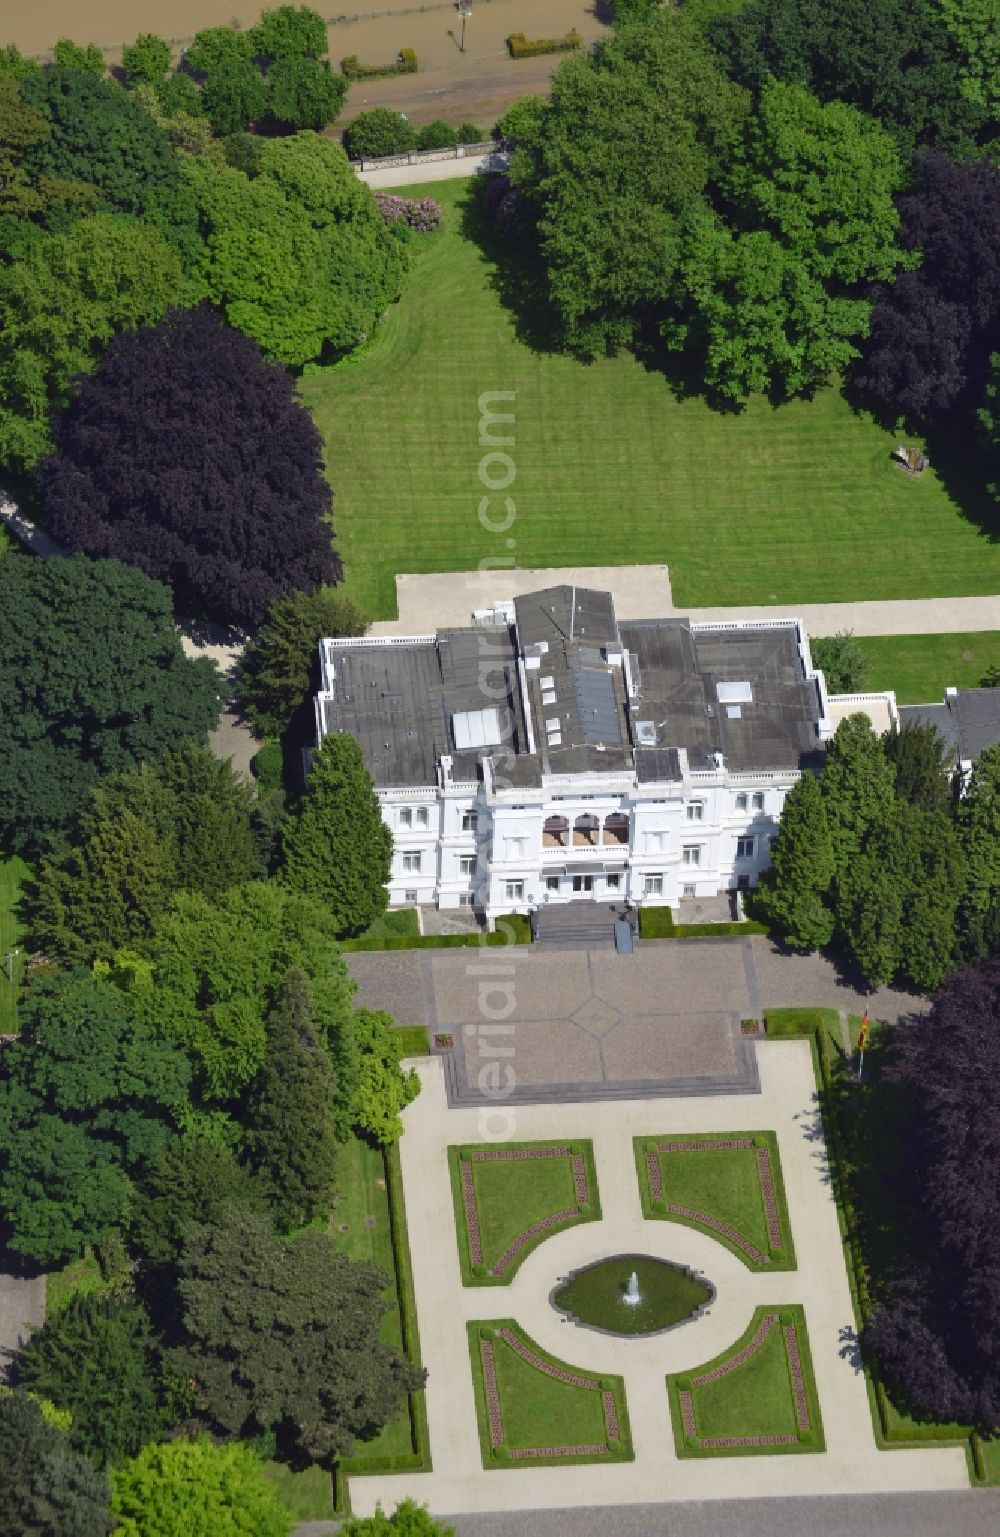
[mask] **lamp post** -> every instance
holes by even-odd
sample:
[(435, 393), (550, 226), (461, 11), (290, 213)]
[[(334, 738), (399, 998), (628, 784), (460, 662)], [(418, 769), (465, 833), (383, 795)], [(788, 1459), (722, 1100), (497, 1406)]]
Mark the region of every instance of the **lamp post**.
[(462, 21), (462, 25), (460, 45), (460, 51), (464, 53), (465, 47), (466, 23), (471, 15), (471, 10), (465, 5), (459, 2), (458, 7), (458, 12)]
[(8, 980), (11, 985), (13, 984), (13, 977), (14, 961), (20, 953), (19, 948), (7, 952), (6, 957), (8, 976)]

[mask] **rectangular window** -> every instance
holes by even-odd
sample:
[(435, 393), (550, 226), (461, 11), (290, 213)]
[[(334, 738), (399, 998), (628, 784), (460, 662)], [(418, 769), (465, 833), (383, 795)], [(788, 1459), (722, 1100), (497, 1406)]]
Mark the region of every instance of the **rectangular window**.
[(762, 811), (764, 808), (764, 794), (761, 792), (756, 792), (753, 796), (753, 809), (756, 811)]
[(524, 882), (519, 880), (517, 881), (507, 881), (505, 887), (505, 894), (507, 902), (523, 901), (524, 895)]
[(428, 810), (425, 806), (416, 808), (415, 817), (416, 826), (426, 828), (428, 825)]
[(736, 855), (737, 860), (747, 860), (754, 858), (755, 848), (755, 838), (751, 836), (746, 836), (737, 838)]
[(778, 841), (778, 837), (776, 834), (769, 836), (768, 841), (769, 850), (773, 852), (777, 845)]
[(460, 874), (465, 877), (471, 877), (475, 875), (477, 864), (477, 860), (475, 856), (460, 856), (459, 863)]
[(683, 864), (687, 866), (700, 866), (702, 849), (700, 845), (684, 845), (682, 852)]
[(409, 807), (399, 810), (398, 817), (400, 828), (410, 828), (412, 825), (412, 811)]
[(560, 879), (556, 876), (551, 876), (546, 878), (545, 884), (547, 891), (558, 892), (560, 888)]
[(478, 816), (475, 811), (465, 811), (462, 815), (462, 821), (461, 826), (463, 832), (477, 832)]
[(663, 878), (661, 874), (646, 875), (644, 885), (644, 894), (647, 896), (657, 896), (662, 895), (663, 887)]
[(738, 876), (738, 889), (741, 891), (748, 891), (751, 887), (750, 875), (742, 874)]
[(416, 904), (418, 899), (418, 894), (416, 890), (407, 890), (404, 894), (404, 898), (407, 903)]
[(691, 822), (699, 822), (703, 820), (704, 807), (704, 803), (697, 801), (688, 803), (686, 807), (686, 812), (687, 820)]
[(745, 793), (738, 793), (735, 799), (736, 811), (745, 812), (748, 810), (748, 795)]
[(421, 860), (422, 856), (420, 852), (413, 852), (402, 854), (402, 868), (404, 873), (419, 873), (421, 869)]
[(459, 893), (459, 907), (471, 907), (473, 903), (473, 898), (472, 893)]
[(606, 877), (606, 883), (608, 891), (619, 891), (621, 883), (621, 877), (617, 874), (611, 874)]
[(693, 899), (696, 895), (696, 887), (692, 885), (685, 885), (683, 888), (683, 897), (687, 899)]

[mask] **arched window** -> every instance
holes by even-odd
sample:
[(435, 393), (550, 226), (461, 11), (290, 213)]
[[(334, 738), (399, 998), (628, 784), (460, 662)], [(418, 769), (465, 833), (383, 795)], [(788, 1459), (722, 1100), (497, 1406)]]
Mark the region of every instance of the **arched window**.
[(566, 847), (568, 843), (569, 823), (567, 818), (562, 816), (549, 816), (543, 824), (543, 847)]
[(574, 822), (573, 837), (573, 846), (597, 846), (599, 842), (600, 824), (600, 819), (595, 815), (589, 813), (578, 815)]
[(629, 840), (629, 817), (623, 813), (612, 813), (605, 817), (603, 843), (613, 845), (627, 845)]

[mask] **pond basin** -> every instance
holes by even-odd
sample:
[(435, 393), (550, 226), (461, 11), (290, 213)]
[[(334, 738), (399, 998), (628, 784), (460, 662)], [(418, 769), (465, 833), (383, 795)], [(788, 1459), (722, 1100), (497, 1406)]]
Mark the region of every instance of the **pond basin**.
[[(551, 1305), (580, 1325), (606, 1333), (625, 1336), (647, 1335), (673, 1328), (700, 1315), (716, 1296), (715, 1289), (704, 1277), (683, 1266), (647, 1255), (625, 1254), (601, 1260), (572, 1272), (550, 1294)], [(625, 1300), (633, 1272), (638, 1282), (639, 1301), (633, 1303)]]

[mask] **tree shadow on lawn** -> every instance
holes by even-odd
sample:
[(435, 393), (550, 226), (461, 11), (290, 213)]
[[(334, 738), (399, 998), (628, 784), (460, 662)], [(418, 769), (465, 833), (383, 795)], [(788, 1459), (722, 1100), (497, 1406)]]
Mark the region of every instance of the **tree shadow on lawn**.
[[(893, 434), (899, 443), (908, 443), (915, 438), (924, 441), (931, 469), (960, 515), (979, 530), (990, 543), (1000, 543), (1000, 500), (989, 491), (990, 466), (981, 438), (968, 410), (956, 413), (936, 424), (912, 421), (893, 411), (848, 376), (842, 387), (843, 397), (856, 417), (869, 419), (882, 431)], [(903, 477), (907, 472), (900, 466), (897, 472)], [(922, 477), (913, 477), (916, 484)]]

